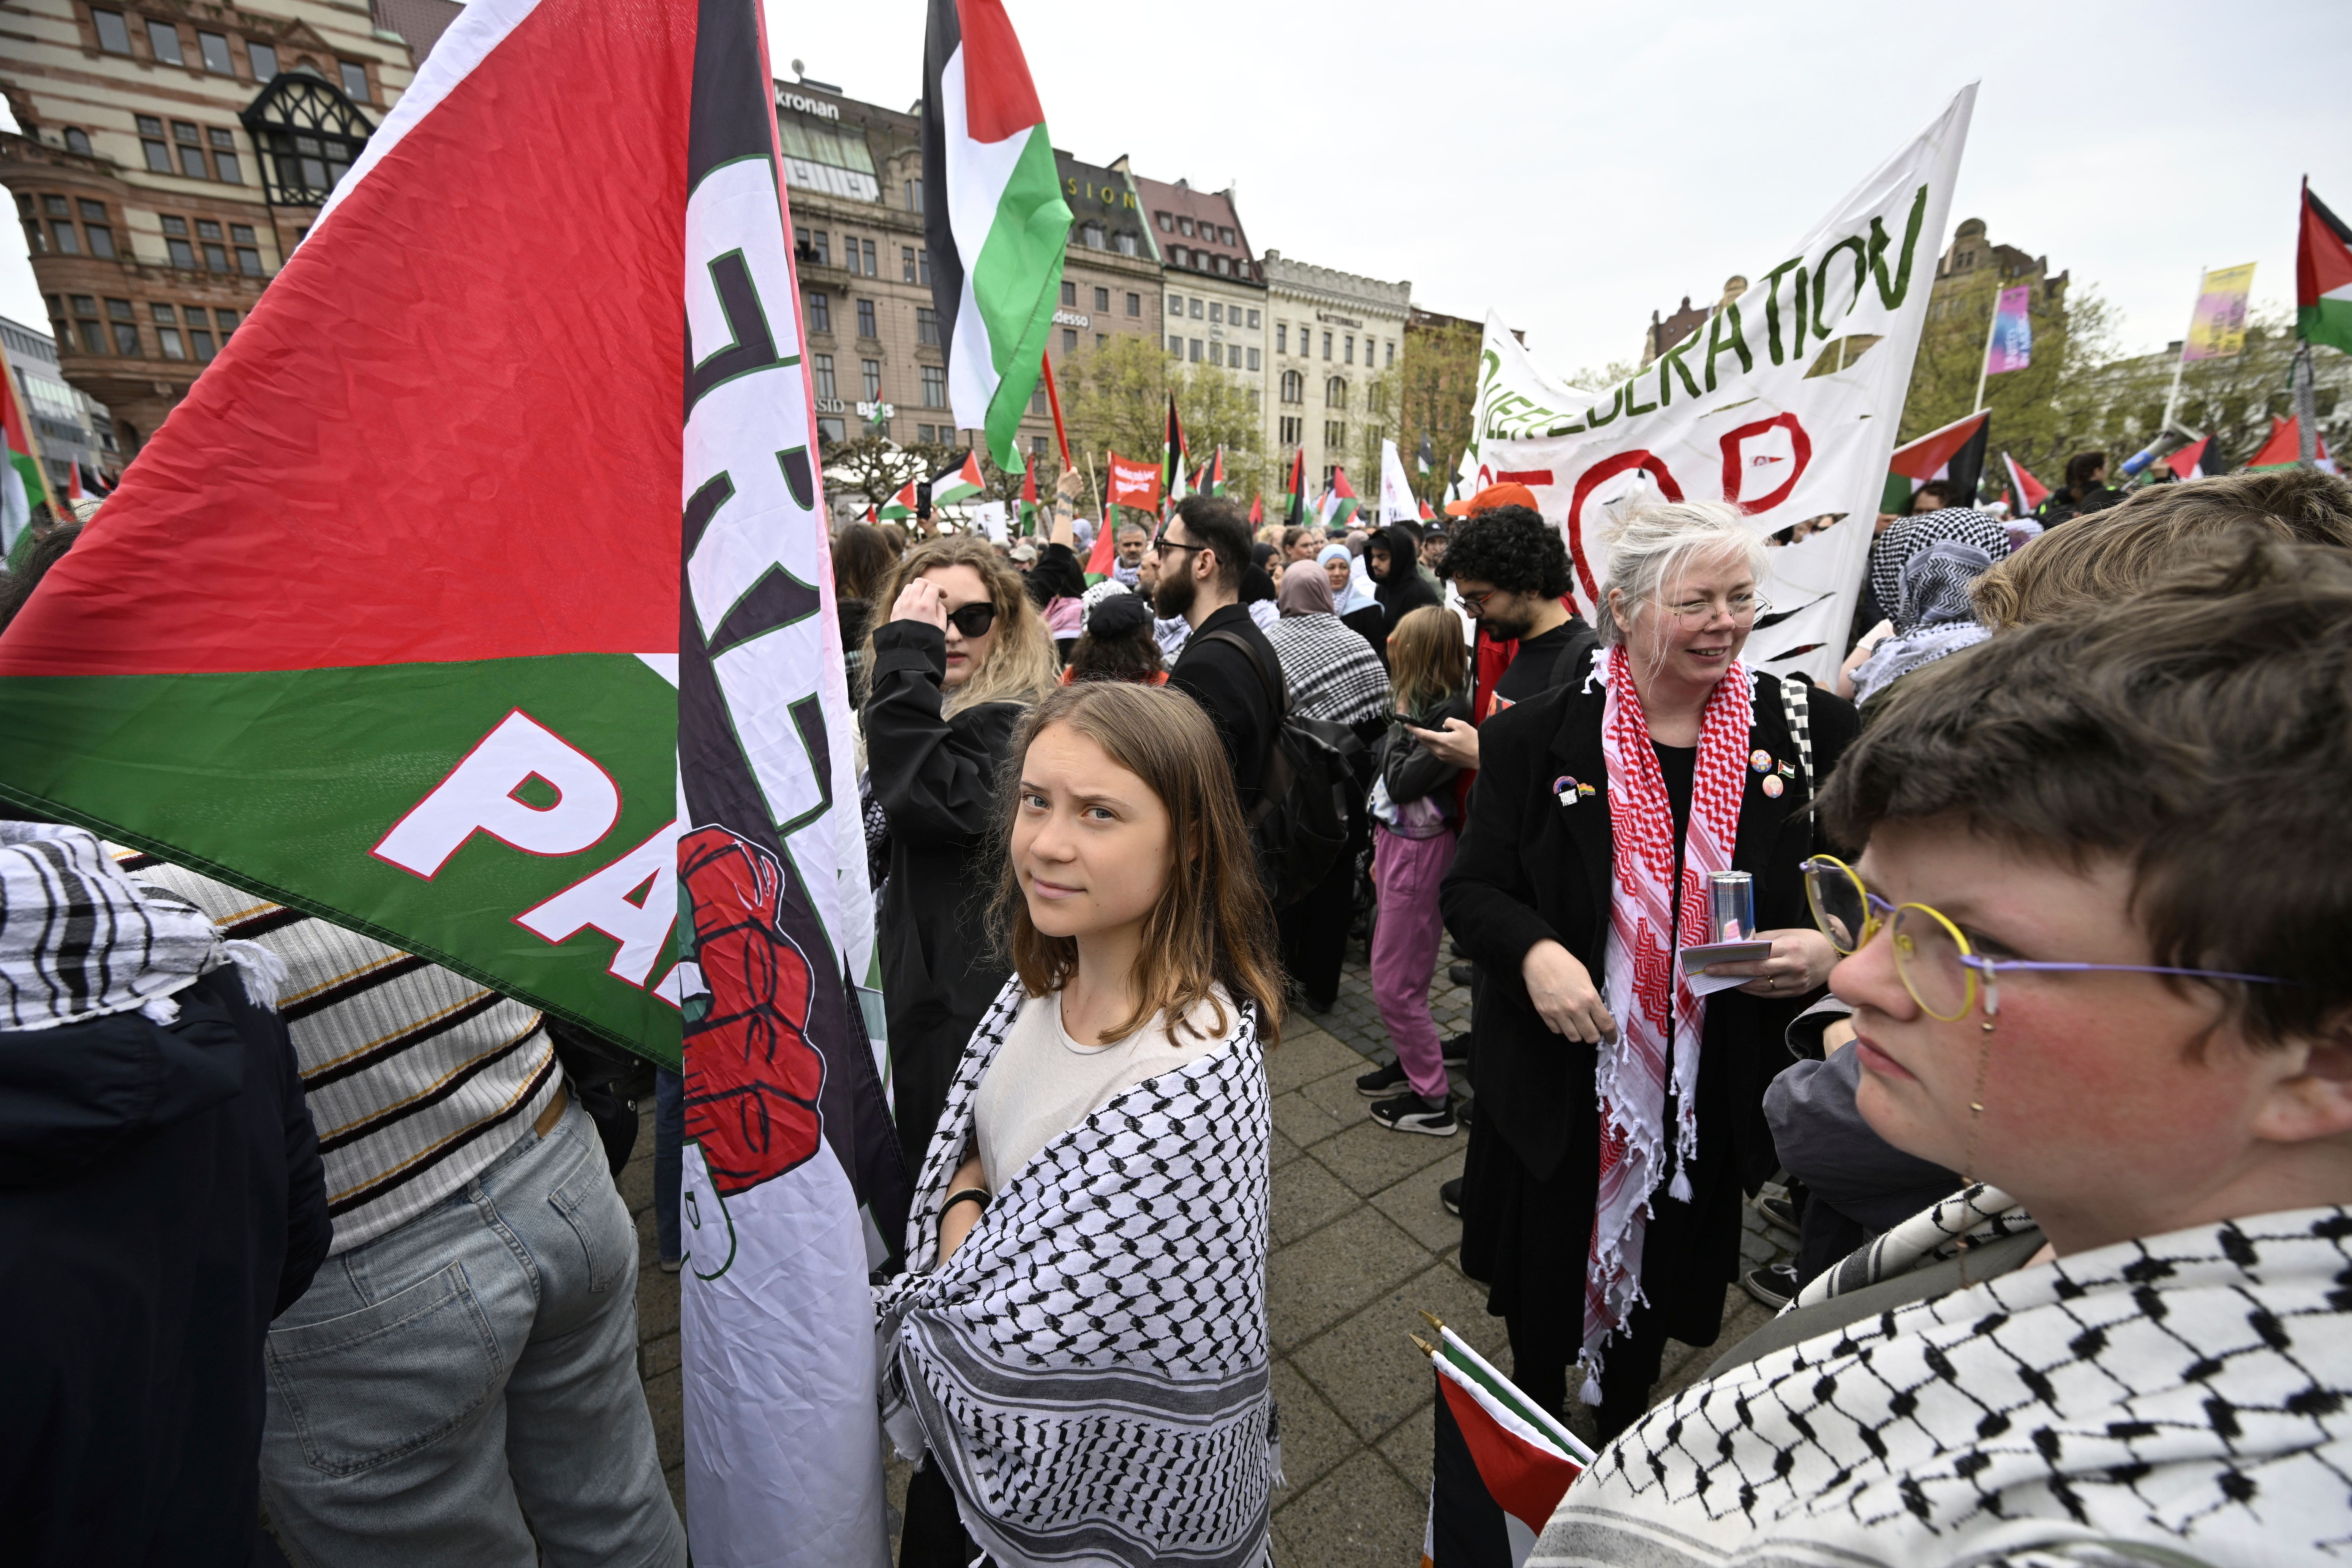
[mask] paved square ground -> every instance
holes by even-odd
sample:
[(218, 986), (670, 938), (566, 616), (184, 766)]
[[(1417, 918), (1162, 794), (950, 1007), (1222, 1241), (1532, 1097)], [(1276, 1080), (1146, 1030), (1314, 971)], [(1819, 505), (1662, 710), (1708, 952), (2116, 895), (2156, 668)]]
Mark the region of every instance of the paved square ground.
[[(1286, 1483), (1275, 1508), (1276, 1562), (1283, 1568), (1416, 1563), (1423, 1541), (1431, 1468), (1433, 1373), (1407, 1339), (1430, 1310), (1507, 1373), (1510, 1362), (1502, 1321), (1486, 1315), (1484, 1289), (1459, 1272), (1459, 1224), (1439, 1205), (1438, 1185), (1461, 1173), (1467, 1131), (1450, 1138), (1392, 1132), (1371, 1121), (1353, 1078), (1393, 1058), (1354, 948), (1337, 1005), (1325, 1016), (1294, 1015), (1267, 1062), (1276, 1127), (1268, 1299)], [(656, 1268), (651, 1177), (651, 1106), (621, 1185), (642, 1235), (640, 1362), (666, 1470), (683, 1510), (677, 1278)], [(1718, 1351), (1670, 1344), (1656, 1399), (1672, 1394), (1701, 1373)], [(1469, 994), (1447, 984), (1442, 953), (1431, 1005), (1443, 1034), (1467, 1027)], [(1728, 1291), (1720, 1349), (1735, 1342), (1770, 1316), (1735, 1285)], [(1776, 1245), (1750, 1210), (1746, 1248), (1752, 1262), (1773, 1258)], [(906, 1468), (891, 1465), (892, 1504), (904, 1500)], [(1590, 1415), (1578, 1406), (1570, 1425), (1591, 1439)]]

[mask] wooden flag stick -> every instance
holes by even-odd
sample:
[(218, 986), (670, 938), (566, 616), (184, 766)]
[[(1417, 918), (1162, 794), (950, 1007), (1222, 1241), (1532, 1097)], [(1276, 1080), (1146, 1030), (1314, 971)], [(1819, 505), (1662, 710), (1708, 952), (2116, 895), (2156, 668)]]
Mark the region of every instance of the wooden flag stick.
[(1056, 384), (1049, 353), (1041, 354), (1043, 374), (1057, 440), (1066, 473), (1074, 468)]

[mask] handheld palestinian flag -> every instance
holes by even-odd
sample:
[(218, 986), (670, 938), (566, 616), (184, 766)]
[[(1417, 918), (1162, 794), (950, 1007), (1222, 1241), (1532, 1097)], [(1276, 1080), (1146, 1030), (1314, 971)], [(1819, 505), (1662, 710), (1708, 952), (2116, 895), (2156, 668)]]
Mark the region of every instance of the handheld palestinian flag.
[(2307, 180), (2303, 188), (2297, 268), (2298, 335), (2305, 342), (2352, 352), (2352, 232), (2309, 190)]
[(1098, 523), (1084, 572), (1090, 580), (1098, 581), (1109, 576), (1116, 564), (1115, 537), (1118, 529), (1113, 520), (1115, 514), (1107, 514)]
[(1184, 496), (1186, 460), (1189, 454), (1173, 393), (1169, 395), (1161, 468), (1161, 488), (1171, 508)]
[(1423, 522), (1433, 521), (1436, 514), (1428, 501), (1424, 499), (1419, 501), (1419, 512), (1420, 518)]
[(2168, 455), (2166, 460), (2174, 479), (2179, 482), (2209, 478), (2208, 461), (2216, 461), (2211, 444), (2211, 437), (2208, 436), (2189, 443)]
[(1360, 510), (1360, 502), (1353, 491), (1343, 468), (1335, 467), (1332, 485), (1324, 497), (1321, 509), (1323, 525), (1327, 528), (1347, 526)]
[(1296, 527), (1306, 526), (1308, 518), (1304, 471), (1304, 455), (1302, 447), (1295, 450), (1287, 487), (1288, 492), (1285, 525)]
[(917, 481), (910, 478), (904, 486), (878, 509), (878, 519), (884, 521), (898, 521), (914, 515), (918, 506)]
[(1979, 410), (1894, 449), (1880, 510), (1907, 515), (1916, 491), (1931, 479), (1948, 485), (1952, 505), (1973, 506), (1987, 458), (1990, 410)]
[[(2300, 462), (2300, 430), (2298, 418), (2291, 416), (2282, 419), (2274, 416), (2273, 432), (2259, 450), (2247, 461), (2246, 468), (2252, 469), (2289, 467)], [(2332, 473), (2336, 470), (2322, 436), (2317, 442), (2315, 466), (2320, 471)]]
[[(888, 1562), (865, 1236), (904, 1227), (904, 1179), (868, 1042), (874, 947), (848, 704), (765, 44), (755, 0), (472, 0), (450, 26), (251, 315), (148, 443), (121, 485), (0, 639), (0, 795), (395, 945), (684, 1070), (687, 1258), (680, 1309), (687, 1521), (700, 1562), (881, 1568)], [(628, 201), (613, 201), (613, 168), (633, 170)]]
[(954, 503), (981, 493), (984, 487), (984, 481), (978, 465), (976, 453), (968, 449), (961, 463), (942, 471), (931, 480), (931, 498), (934, 506)]
[(1199, 488), (1200, 493), (1213, 498), (1224, 495), (1226, 480), (1223, 447), (1220, 445), (1215, 447), (1212, 460), (1201, 472)]
[(947, 358), (950, 400), (959, 426), (983, 430), (994, 461), (1008, 473), (1022, 466), (1015, 433), (1040, 375), (1072, 222), (1037, 93), (1002, 0), (929, 0), (925, 47), (922, 128), (925, 230), (930, 259), (932, 296)]
[(1419, 473), (1427, 476), (1436, 459), (1432, 438), (1428, 433), (1424, 432), (1417, 451), (1416, 458)]
[(2013, 516), (2021, 518), (2031, 517), (2051, 492), (2005, 451), (2001, 458), (2007, 473)]
[(1263, 523), (1263, 494), (1254, 493), (1252, 505), (1248, 517), (1249, 522), (1254, 529)]
[(0, 348), (0, 432), (5, 432), (7, 462), (0, 473), (0, 558), (13, 559), (19, 542), (26, 539), (32, 507), (49, 499), (26, 417), (17, 393), (17, 383), (6, 360), (5, 348)]
[(1432, 1317), (1440, 1342), (1434, 1346), (1414, 1335), (1414, 1343), (1429, 1355), (1437, 1384), (1432, 1491), (1423, 1552), (1423, 1568), (1523, 1568), (1560, 1498), (1594, 1457), (1593, 1451), (1527, 1397), (1450, 1330)]

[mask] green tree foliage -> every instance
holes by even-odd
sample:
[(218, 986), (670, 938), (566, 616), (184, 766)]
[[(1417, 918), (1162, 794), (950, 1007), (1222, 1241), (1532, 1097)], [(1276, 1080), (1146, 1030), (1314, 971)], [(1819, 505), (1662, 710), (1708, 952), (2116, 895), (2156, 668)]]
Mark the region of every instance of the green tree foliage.
[[(2073, 453), (2112, 438), (2105, 409), (2112, 400), (2103, 390), (2116, 359), (2114, 312), (2092, 284), (2076, 283), (2057, 295), (2036, 282), (2029, 306), (2033, 331), (2032, 362), (2028, 368), (1986, 378), (1985, 402), (1991, 414), (1988, 487), (2000, 484), (1998, 455), (2004, 449), (2047, 483)], [(1937, 301), (1925, 325), (1906, 401), (1897, 441), (1910, 440), (1970, 413), (1997, 294), (2014, 282), (1988, 268)]]
[(1056, 364), (1074, 458), (1084, 470), (1090, 456), (1098, 480), (1108, 451), (1134, 460), (1158, 462), (1163, 449), (1168, 396), (1173, 392), (1193, 463), (1206, 463), (1220, 444), (1225, 447), (1228, 493), (1244, 499), (1265, 489), (1270, 469), (1263, 452), (1262, 416), (1255, 384), (1218, 367), (1182, 364), (1152, 340), (1120, 334), (1103, 346)]
[[(1398, 445), (1418, 495), (1433, 501), (1444, 491), (1467, 442), (1475, 404), (1482, 331), (1474, 325), (1408, 328), (1397, 374)], [(1429, 474), (1420, 474), (1414, 458), (1426, 437), (1435, 456)]]

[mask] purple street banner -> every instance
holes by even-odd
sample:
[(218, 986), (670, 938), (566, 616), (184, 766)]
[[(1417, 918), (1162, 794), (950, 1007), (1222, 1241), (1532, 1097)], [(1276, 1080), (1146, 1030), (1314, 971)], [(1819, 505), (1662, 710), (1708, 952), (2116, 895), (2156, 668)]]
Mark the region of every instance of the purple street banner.
[(2032, 331), (2030, 312), (2031, 285), (2022, 285), (2002, 291), (1998, 300), (1984, 374), (1990, 375), (2028, 369), (2032, 362)]
[(2242, 352), (2246, 333), (2247, 302), (2256, 265), (2252, 264), (2206, 271), (2182, 353), (2184, 363), (2235, 356)]

